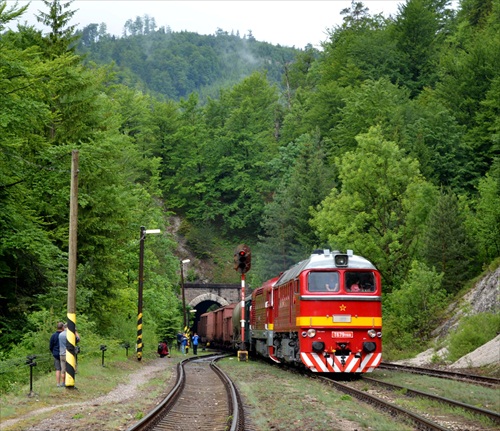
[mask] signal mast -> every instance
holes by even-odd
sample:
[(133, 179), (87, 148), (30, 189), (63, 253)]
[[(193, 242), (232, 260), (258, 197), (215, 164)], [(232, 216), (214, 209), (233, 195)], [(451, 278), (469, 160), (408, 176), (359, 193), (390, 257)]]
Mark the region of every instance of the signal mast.
[(241, 342), (240, 349), (238, 352), (238, 361), (246, 361), (248, 357), (248, 353), (246, 349), (245, 340), (245, 275), (251, 268), (251, 250), (246, 244), (240, 244), (236, 249), (234, 255), (234, 269), (241, 274), (241, 318), (240, 322), (241, 326)]

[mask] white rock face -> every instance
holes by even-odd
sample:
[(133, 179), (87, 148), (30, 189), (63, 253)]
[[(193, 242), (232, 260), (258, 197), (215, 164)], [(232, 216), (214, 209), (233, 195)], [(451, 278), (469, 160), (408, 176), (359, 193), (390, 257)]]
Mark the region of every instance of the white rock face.
[(463, 368), (478, 367), (491, 364), (500, 363), (500, 335), (494, 338), (494, 339), (480, 347), (474, 351), (464, 356), (450, 366), (452, 368)]

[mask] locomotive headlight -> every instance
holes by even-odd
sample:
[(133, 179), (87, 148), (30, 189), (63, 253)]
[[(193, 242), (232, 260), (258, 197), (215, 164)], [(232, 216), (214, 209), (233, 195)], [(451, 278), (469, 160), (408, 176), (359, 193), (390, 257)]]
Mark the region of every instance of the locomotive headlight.
[(382, 332), (377, 332), (377, 336), (378, 338), (382, 338)]
[(308, 329), (307, 334), (309, 338), (313, 338), (316, 334), (316, 330), (311, 328), (312, 329)]
[(369, 329), (371, 330), (368, 330), (368, 333), (369, 337), (374, 338), (377, 336), (377, 332), (373, 329)]

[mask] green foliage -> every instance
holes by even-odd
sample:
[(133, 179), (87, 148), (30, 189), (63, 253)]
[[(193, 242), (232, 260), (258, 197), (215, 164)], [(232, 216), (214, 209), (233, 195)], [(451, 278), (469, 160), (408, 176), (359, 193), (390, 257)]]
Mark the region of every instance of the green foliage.
[(415, 255), (422, 224), (425, 220), (435, 195), (434, 188), (424, 181), (419, 173), (418, 164), (415, 160), (405, 156), (395, 143), (383, 140), (380, 128), (372, 128), (369, 132), (358, 137), (358, 147), (355, 151), (346, 153), (342, 158), (335, 158), (342, 186), (340, 190), (334, 188), (330, 194), (315, 210), (311, 222), (321, 240), (329, 244), (331, 248), (340, 250), (353, 249), (359, 254), (366, 256), (381, 270), (384, 277), (386, 291), (390, 291), (396, 284), (396, 280), (403, 280)]
[(453, 362), (465, 355), (471, 352), (492, 339), (500, 332), (500, 315), (492, 313), (480, 313), (475, 315), (464, 317), (460, 322), (456, 331), (452, 332), (449, 337), (448, 348), (448, 359)]
[[(369, 258), (383, 273), (385, 342), (397, 352), (418, 345), (416, 337), (427, 338), (447, 292), (454, 294), (465, 282), (500, 254), (500, 164), (498, 156), (500, 126), (499, 1), (463, 0), (455, 19), (447, 0), (409, 0), (392, 19), (372, 15), (359, 1), (343, 12), (344, 23), (333, 30), (321, 53), (311, 47), (303, 52), (256, 41), (251, 34), (242, 37), (219, 30), (209, 37), (157, 27), (154, 18), (145, 17), (127, 21), (123, 38), (111, 38), (104, 25), (91, 24), (81, 32), (80, 51), (89, 55), (84, 59), (74, 53), (71, 2), (44, 1), (48, 10), (38, 17), (51, 28), (47, 35), (29, 26), (19, 26), (17, 31), (4, 31), (6, 25), (24, 11), (0, 2), (0, 171), (0, 356), (23, 363), (24, 355), (46, 351), (46, 342), (56, 321), (65, 320), (71, 150), (80, 151), (79, 184), (77, 304), (83, 348), (98, 356), (100, 343), (117, 350), (123, 341), (134, 343), (136, 331), (139, 227), (160, 228), (163, 234), (146, 238), (144, 262), (144, 341), (150, 346), (177, 329), (182, 319), (178, 296), (179, 258), (173, 255), (176, 245), (166, 232), (172, 210), (187, 218), (180, 229), (197, 256), (218, 265), (210, 274), (214, 281), (234, 282), (237, 275), (231, 265), (234, 245), (245, 241), (253, 250), (253, 266), (247, 281), (253, 287), (308, 254), (316, 246), (350, 249)], [(186, 278), (195, 280), (193, 267)]]
[(400, 6), (398, 15), (391, 29), (393, 33), (397, 48), (402, 58), (401, 67), (403, 71), (401, 80), (414, 96), (425, 87), (433, 87), (437, 80), (436, 67), (438, 63), (441, 44), (444, 42), (445, 34), (443, 30), (444, 15), (450, 12), (438, 9), (440, 3), (446, 5), (447, 1), (443, 2), (424, 0), (411, 0)]
[(172, 312), (167, 311), (161, 318), (158, 323), (156, 334), (159, 341), (163, 340), (167, 340), (167, 342), (169, 349), (173, 349), (176, 341), (176, 335), (178, 331), (182, 326), (182, 319), (180, 319), (178, 314), (170, 313)]
[(443, 274), (438, 274), (434, 269), (430, 269), (424, 264), (413, 260), (408, 279), (401, 286), (386, 296), (387, 301), (384, 307), (384, 340), (390, 344), (390, 348), (403, 351), (411, 348), (417, 338), (426, 340), (434, 326), (439, 320), (443, 308), (446, 303), (446, 290), (441, 286)]
[[(27, 315), (36, 315), (50, 309), (64, 314), (67, 293), (66, 284), (69, 215), (70, 153), (77, 148), (79, 152), (79, 186), (77, 299), (79, 313), (92, 319), (95, 332), (120, 339), (129, 338), (135, 327), (138, 233), (141, 225), (158, 227), (165, 231), (165, 218), (159, 200), (159, 160), (153, 156), (158, 147), (153, 138), (158, 130), (150, 112), (154, 105), (150, 98), (121, 86), (112, 85), (112, 77), (106, 68), (99, 69), (93, 65), (83, 66), (81, 58), (68, 52), (72, 31), (65, 26), (72, 15), (60, 9), (69, 5), (52, 2), (49, 14), (43, 16), (52, 24), (52, 35), (45, 38), (29, 28), (21, 27), (18, 33), (8, 32), (0, 38), (0, 60), (7, 67), (0, 69), (0, 126), (2, 131), (0, 135), (0, 224), (2, 228), (0, 252), (0, 277), (2, 349), (11, 350), (24, 333), (25, 325), (16, 325)], [(153, 271), (148, 288), (161, 292), (177, 278), (171, 253), (174, 245), (165, 237), (149, 242), (145, 259), (146, 273)], [(174, 300), (168, 304), (156, 300), (149, 313), (159, 316), (161, 305), (177, 310)]]
[(372, 80), (366, 80), (360, 86), (345, 91), (343, 95), (343, 101), (345, 105), (341, 109), (341, 116), (339, 122), (329, 134), (332, 142), (330, 152), (338, 157), (345, 152), (354, 150), (357, 146), (356, 137), (360, 134), (365, 133), (374, 125), (379, 126), (386, 136), (393, 136), (389, 131), (395, 127), (401, 127), (397, 124), (400, 117), (399, 111), (406, 109), (409, 102), (408, 92), (391, 83), (385, 77), (376, 81)]
[(481, 262), (488, 262), (496, 257), (500, 256), (500, 181), (492, 175), (487, 174), (484, 178), (480, 180), (478, 188), (479, 195), (474, 206), (476, 211), (470, 209), (467, 215), (467, 225), (473, 238), (475, 238), (479, 253), (479, 258)]
[(74, 34), (75, 25), (69, 27), (68, 23), (76, 12), (76, 10), (63, 10), (70, 8), (74, 0), (65, 1), (57, 0), (43, 0), (44, 5), (48, 8), (48, 12), (39, 11), (37, 18), (38, 21), (51, 29), (46, 40), (46, 51), (52, 56), (60, 55), (66, 52), (77, 39)]
[(402, 61), (400, 52), (396, 49), (396, 41), (387, 29), (389, 21), (380, 16), (370, 16), (367, 9), (358, 9), (362, 2), (352, 2), (352, 11), (345, 10), (341, 13), (345, 15), (343, 24), (330, 33), (330, 40), (324, 47), (326, 55), (322, 59), (322, 64), (325, 73), (321, 81), (336, 81), (343, 87), (356, 86), (365, 80), (377, 80), (385, 76), (389, 78), (391, 82), (395, 83), (401, 80)]
[(3, 31), (5, 27), (4, 24), (5, 24), (21, 15), (28, 9), (28, 4), (22, 7), (18, 7), (18, 4), (16, 3), (7, 10), (7, 2), (4, 0), (0, 1), (0, 2), (0, 31)]
[(316, 244), (317, 239), (308, 223), (310, 208), (318, 205), (331, 189), (333, 182), (333, 172), (326, 162), (322, 143), (318, 141), (318, 137), (304, 135), (284, 148), (282, 147), (279, 157), (270, 162), (273, 169), (281, 172), (281, 181), (277, 188), (272, 201), (266, 204), (262, 220), (262, 224), (265, 234), (260, 237), (258, 265), (254, 265), (254, 269), (258, 271), (263, 279), (268, 279), (283, 271), (309, 254)]
[(475, 249), (466, 232), (464, 214), (460, 211), (457, 197), (450, 193), (441, 192), (436, 204), (431, 210), (426, 223), (426, 230), (422, 244), (423, 255), (428, 266), (435, 268), (437, 272), (444, 274), (442, 286), (449, 294), (456, 294), (470, 278), (474, 267), (473, 263), (476, 256)]
[(441, 56), (441, 78), (436, 88), (440, 97), (453, 112), (459, 123), (467, 127), (465, 143), (473, 156), (466, 162), (467, 184), (471, 189), (489, 169), (495, 157), (495, 149), (498, 145), (498, 114), (499, 110), (498, 83), (500, 72), (498, 65), (500, 61), (500, 8), (497, 0), (481, 2), (469, 1), (464, 2), (464, 9), (457, 13), (460, 19), (457, 30), (450, 39), (451, 45)]

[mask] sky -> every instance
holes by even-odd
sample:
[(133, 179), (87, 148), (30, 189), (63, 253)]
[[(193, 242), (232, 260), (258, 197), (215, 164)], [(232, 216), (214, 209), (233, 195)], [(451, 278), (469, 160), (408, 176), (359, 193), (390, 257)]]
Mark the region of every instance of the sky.
[[(92, 23), (106, 23), (108, 33), (121, 36), (125, 22), (130, 19), (134, 20), (138, 16), (148, 15), (155, 18), (157, 27), (170, 27), (172, 32), (190, 31), (205, 35), (214, 34), (219, 29), (244, 36), (250, 29), (255, 39), (284, 46), (303, 48), (309, 43), (319, 49), (321, 43), (328, 39), (328, 31), (341, 24), (343, 16), (339, 12), (345, 8), (350, 8), (351, 0), (287, 0), (276, 1), (268, 0), (247, 1), (241, 0), (214, 1), (206, 0), (199, 1), (189, 0), (180, 1), (168, 0), (147, 1), (143, 0), (74, 0), (69, 10), (77, 10), (70, 23), (80, 29)], [(397, 14), (398, 6), (404, 0), (362, 0), (372, 15), (381, 13), (386, 17)], [(48, 11), (41, 0), (32, 0), (28, 11), (18, 21), (44, 29), (36, 20), (35, 16), (39, 10)], [(15, 0), (7, 0), (8, 7), (15, 4)], [(28, 4), (26, 0), (18, 0), (19, 5)]]

